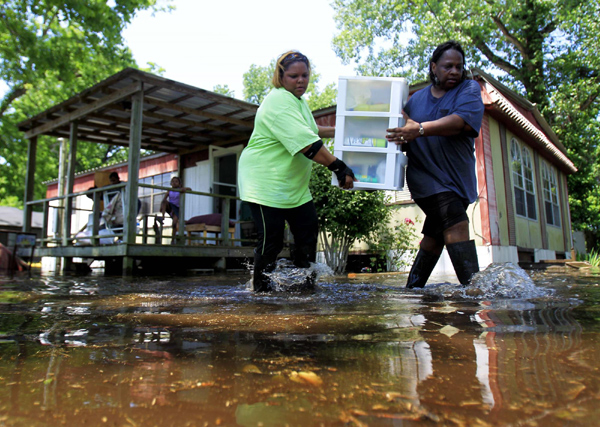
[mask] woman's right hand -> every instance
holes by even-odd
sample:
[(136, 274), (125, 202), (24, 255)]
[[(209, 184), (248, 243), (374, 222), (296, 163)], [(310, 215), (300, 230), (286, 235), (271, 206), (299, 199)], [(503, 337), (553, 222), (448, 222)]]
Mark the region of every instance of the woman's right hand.
[(400, 145), (415, 139), (420, 136), (419, 129), (420, 131), (420, 124), (411, 119), (404, 111), (402, 113), (406, 124), (402, 127), (390, 128), (386, 130), (387, 132), (386, 139), (390, 142)]

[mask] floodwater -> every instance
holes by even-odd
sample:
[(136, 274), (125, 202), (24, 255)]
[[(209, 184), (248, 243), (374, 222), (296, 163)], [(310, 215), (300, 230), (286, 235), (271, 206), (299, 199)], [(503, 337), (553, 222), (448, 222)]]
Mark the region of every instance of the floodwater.
[(422, 290), (404, 290), (405, 275), (360, 276), (354, 279), (322, 276), (314, 293), (277, 292), (270, 295), (256, 295), (246, 289), (247, 274), (134, 278), (35, 276), (0, 277), (0, 426), (377, 426), (584, 426), (599, 425), (600, 416), (600, 291), (598, 270), (525, 272), (513, 264), (492, 265), (477, 277), (473, 286), (461, 288), (453, 277), (441, 278)]

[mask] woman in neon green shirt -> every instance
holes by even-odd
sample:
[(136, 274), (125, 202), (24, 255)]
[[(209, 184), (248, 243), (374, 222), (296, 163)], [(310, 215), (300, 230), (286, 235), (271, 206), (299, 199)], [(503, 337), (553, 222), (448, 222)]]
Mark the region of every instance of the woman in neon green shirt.
[(285, 221), (289, 224), (295, 242), (292, 256), (295, 266), (307, 269), (315, 260), (318, 231), (317, 215), (309, 189), (312, 161), (326, 166), (335, 173), (342, 188), (353, 189), (354, 174), (342, 161), (334, 157), (323, 145), (321, 139), (334, 137), (334, 127), (318, 127), (303, 95), (306, 91), (310, 78), (310, 63), (307, 57), (296, 51), (289, 51), (279, 57), (272, 81), (274, 88), (265, 99), (257, 111), (253, 133), (247, 146), (240, 157), (238, 182), (241, 199), (248, 202), (258, 231), (258, 244), (255, 250), (253, 281), (253, 290), (259, 292), (272, 291), (269, 278), (263, 273), (273, 271), (279, 253), (283, 248)]

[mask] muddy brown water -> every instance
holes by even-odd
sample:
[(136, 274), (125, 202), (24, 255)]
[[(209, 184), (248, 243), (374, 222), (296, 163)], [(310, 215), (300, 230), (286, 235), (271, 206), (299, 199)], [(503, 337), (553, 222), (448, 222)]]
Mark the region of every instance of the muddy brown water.
[(92, 275), (87, 277), (39, 276), (0, 277), (0, 426), (397, 426), (446, 425), (585, 426), (600, 425), (600, 286), (598, 270), (558, 270), (528, 273), (530, 285), (505, 275), (515, 268), (502, 266), (473, 292), (464, 292), (452, 278), (436, 278), (423, 290), (404, 290), (405, 276), (321, 277), (315, 293), (256, 295), (246, 289), (247, 274), (184, 277), (110, 278)]

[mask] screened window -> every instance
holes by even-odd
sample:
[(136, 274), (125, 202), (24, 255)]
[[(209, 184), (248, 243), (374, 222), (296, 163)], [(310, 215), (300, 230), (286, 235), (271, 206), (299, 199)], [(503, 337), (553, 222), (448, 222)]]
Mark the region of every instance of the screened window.
[[(140, 213), (145, 214), (157, 213), (160, 212), (160, 206), (166, 192), (165, 190), (144, 187), (140, 187), (138, 192), (140, 200), (142, 204)], [(172, 175), (170, 172), (157, 175), (146, 177), (139, 180), (140, 184), (144, 184), (155, 185), (165, 187), (170, 187), (170, 182)]]
[(558, 196), (558, 191), (557, 178), (555, 170), (545, 162), (542, 162), (541, 168), (542, 174), (542, 181), (545, 211), (546, 215), (546, 222), (551, 225), (560, 226), (560, 208)]
[(511, 139), (511, 155), (512, 161), (511, 165), (515, 199), (515, 206), (517, 215), (523, 216), (533, 220), (537, 219), (536, 205), (535, 200), (535, 190), (532, 158), (530, 152), (526, 147), (522, 147), (515, 139)]

